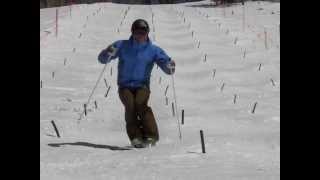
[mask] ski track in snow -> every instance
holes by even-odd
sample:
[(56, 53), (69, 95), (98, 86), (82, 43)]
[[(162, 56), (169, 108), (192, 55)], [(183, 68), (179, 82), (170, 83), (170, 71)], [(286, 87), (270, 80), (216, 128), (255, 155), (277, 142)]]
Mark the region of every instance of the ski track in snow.
[[(54, 37), (54, 8), (40, 10), (40, 37), (46, 31), (53, 31), (40, 41), (40, 80), (42, 84), (40, 91), (40, 178), (44, 180), (65, 180), (69, 179), (86, 180), (120, 180), (124, 179), (139, 180), (163, 179), (168, 180), (191, 179), (217, 179), (221, 180), (240, 179), (280, 179), (280, 39), (278, 26), (280, 22), (280, 4), (258, 1), (246, 3), (245, 10), (240, 4), (228, 7), (202, 8), (212, 1), (203, 1), (170, 5), (155, 5), (149, 6), (106, 3), (87, 4), (73, 6), (71, 17), (67, 7), (61, 8), (58, 37)], [(147, 20), (151, 28), (149, 36), (153, 42), (161, 47), (176, 61), (177, 67), (174, 77), (179, 116), (181, 119), (181, 110), (185, 109), (185, 124), (181, 125), (182, 131), (182, 142), (178, 137), (177, 119), (172, 114), (171, 103), (174, 102), (171, 77), (165, 74), (155, 66), (151, 78), (151, 95), (149, 103), (153, 109), (159, 127), (160, 141), (156, 147), (136, 150), (127, 148), (129, 142), (125, 132), (124, 109), (118, 97), (116, 81), (117, 69), (117, 59), (106, 66), (106, 71), (87, 109), (89, 114), (78, 123), (78, 119), (97, 78), (103, 67), (97, 60), (98, 53), (109, 44), (119, 39), (129, 38), (131, 23), (139, 17)], [(204, 131), (206, 150), (206, 154), (201, 153), (199, 129)], [(62, 137), (57, 138), (50, 120), (54, 120)], [(165, 90), (168, 85), (168, 105), (166, 105)], [(255, 102), (257, 103), (254, 115), (252, 111)], [(245, 28), (243, 24), (243, 12), (245, 12)], [(267, 33), (267, 48), (265, 42), (265, 29)], [(111, 88), (106, 98), (107, 87)], [(95, 107), (94, 100), (99, 107)]]

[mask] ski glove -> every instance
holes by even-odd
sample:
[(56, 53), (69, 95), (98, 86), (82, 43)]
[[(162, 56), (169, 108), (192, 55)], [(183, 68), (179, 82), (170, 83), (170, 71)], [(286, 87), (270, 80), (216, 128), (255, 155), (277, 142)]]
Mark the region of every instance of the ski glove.
[(166, 66), (170, 71), (170, 74), (174, 74), (175, 70), (175, 62), (172, 60), (168, 62)]
[(116, 54), (118, 49), (111, 45), (109, 46), (108, 46), (106, 50), (109, 56), (110, 56), (114, 57)]

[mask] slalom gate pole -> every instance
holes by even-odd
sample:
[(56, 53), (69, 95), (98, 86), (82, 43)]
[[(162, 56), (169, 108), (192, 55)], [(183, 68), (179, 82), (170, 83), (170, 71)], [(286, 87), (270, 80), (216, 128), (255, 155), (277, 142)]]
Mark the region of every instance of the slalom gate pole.
[[(88, 105), (98, 85), (102, 77), (102, 76), (104, 73), (107, 66), (107, 63), (106, 63), (103, 68), (96, 82), (96, 83), (91, 92), (91, 94), (90, 94), (86, 104)], [(78, 123), (79, 123), (85, 113), (85, 111), (84, 109), (80, 115), (79, 120), (78, 118)], [(109, 62), (112, 56), (109, 56), (107, 62)]]
[(170, 69), (171, 73), (172, 84), (174, 96), (175, 106), (175, 108), (177, 120), (178, 127), (179, 133), (179, 137), (180, 141), (182, 140), (181, 127), (180, 128), (179, 115), (177, 105), (177, 101), (175, 88), (174, 77), (172, 73), (172, 69), (171, 71)]

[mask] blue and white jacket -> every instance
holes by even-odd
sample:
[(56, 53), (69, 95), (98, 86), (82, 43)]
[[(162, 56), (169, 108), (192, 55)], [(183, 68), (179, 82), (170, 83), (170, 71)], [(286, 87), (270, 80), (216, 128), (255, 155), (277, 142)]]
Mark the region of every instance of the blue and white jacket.
[(155, 63), (167, 74), (171, 74), (170, 69), (166, 66), (171, 60), (169, 56), (159, 47), (153, 44), (149, 39), (144, 43), (139, 43), (134, 40), (132, 36), (127, 40), (120, 40), (113, 43), (112, 42), (112, 46), (118, 49), (117, 53), (108, 61), (109, 56), (106, 50), (104, 50), (99, 54), (98, 59), (100, 63), (105, 64), (114, 59), (119, 58), (118, 67), (118, 84), (119, 88), (137, 88), (145, 86), (149, 88), (150, 84), (150, 80), (151, 72)]

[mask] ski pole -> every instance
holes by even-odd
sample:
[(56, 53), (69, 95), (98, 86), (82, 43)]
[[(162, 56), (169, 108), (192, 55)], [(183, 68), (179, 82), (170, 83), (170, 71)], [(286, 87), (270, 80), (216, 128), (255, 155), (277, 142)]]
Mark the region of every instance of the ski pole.
[(172, 73), (173, 73), (172, 70), (173, 69), (170, 69), (172, 82), (173, 91), (174, 95), (175, 107), (176, 114), (178, 127), (179, 133), (179, 139), (182, 140), (181, 127), (180, 129), (179, 115), (177, 107), (177, 101), (175, 88), (174, 77)]
[[(99, 76), (93, 89), (92, 90), (90, 95), (88, 99), (86, 104), (89, 104), (90, 101), (94, 93), (94, 92), (98, 85), (107, 66), (107, 63), (106, 63), (103, 68)], [(79, 122), (78, 120), (79, 123), (85, 113), (85, 111), (84, 109), (80, 115), (79, 120), (78, 118)], [(108, 58), (107, 62), (109, 62), (112, 56), (110, 55)]]

